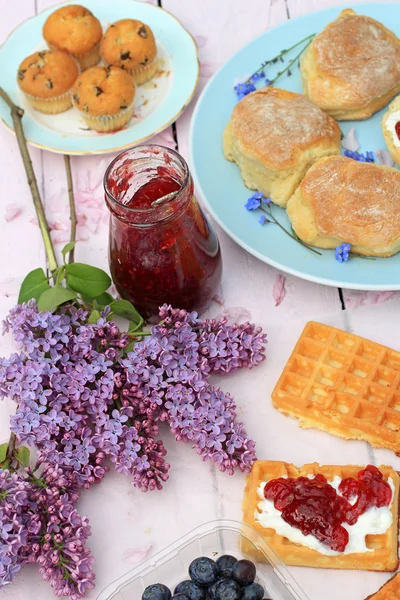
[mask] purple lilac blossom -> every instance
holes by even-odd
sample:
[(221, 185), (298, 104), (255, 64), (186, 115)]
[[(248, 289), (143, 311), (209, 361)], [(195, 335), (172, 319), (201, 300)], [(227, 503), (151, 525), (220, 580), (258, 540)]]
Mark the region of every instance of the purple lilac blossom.
[[(34, 300), (13, 309), (5, 323), (5, 329), (12, 331), (20, 347), (26, 354), (14, 354), (11, 358), (0, 361), (0, 394), (14, 399), (19, 405), (11, 421), (11, 428), (21, 442), (38, 448), (41, 460), (53, 463), (72, 475), (76, 486), (86, 488), (100, 481), (107, 471), (106, 458), (111, 458), (116, 470), (132, 476), (133, 484), (144, 491), (161, 488), (168, 477), (169, 466), (164, 459), (166, 452), (162, 442), (158, 439), (158, 421), (168, 421), (175, 433), (176, 426), (172, 424), (168, 393), (179, 385), (184, 386), (196, 405), (203, 390), (210, 388), (208, 379), (211, 372), (226, 373), (236, 369), (257, 365), (265, 358), (264, 351), (266, 336), (252, 324), (229, 325), (227, 320), (199, 320), (196, 314), (163, 306), (160, 310), (160, 324), (152, 327), (151, 336), (135, 344), (131, 353), (124, 352), (130, 340), (114, 323), (106, 321), (107, 313), (94, 325), (86, 324), (87, 312), (70, 307), (59, 314), (39, 313)], [(202, 455), (215, 461), (223, 468), (232, 447), (230, 441), (236, 417), (233, 403), (232, 410), (226, 417), (232, 428), (224, 432), (225, 438), (213, 451)], [(244, 433), (242, 448), (236, 447), (234, 464), (240, 468), (249, 469), (247, 439)], [(199, 449), (197, 437), (193, 444)], [(247, 458), (240, 460), (240, 452)], [(201, 435), (208, 436), (206, 428)]]
[(80, 495), (74, 488), (70, 477), (64, 475), (61, 469), (43, 464), (41, 476), (36, 476), (28, 469), (22, 473), (11, 473), (7, 470), (0, 469), (0, 588), (10, 583), (23, 565), (29, 563), (37, 563), (43, 579), (49, 582), (57, 597), (66, 596), (73, 600), (78, 600), (83, 597), (86, 591), (94, 588), (93, 558), (85, 543), (90, 534), (87, 518), (80, 516), (75, 507)]

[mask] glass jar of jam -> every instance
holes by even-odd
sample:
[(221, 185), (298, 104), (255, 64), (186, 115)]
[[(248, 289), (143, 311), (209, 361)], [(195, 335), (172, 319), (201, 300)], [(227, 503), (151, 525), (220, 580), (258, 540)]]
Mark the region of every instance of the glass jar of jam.
[(105, 174), (104, 182), (106, 203), (111, 213), (109, 244), (109, 256), (111, 275), (121, 297), (130, 300), (139, 311), (147, 318), (158, 313), (159, 306), (166, 302), (176, 308), (195, 310), (200, 313), (208, 307), (220, 281), (222, 266), (219, 243), (215, 233), (195, 198), (192, 178), (185, 160), (176, 151), (155, 144), (137, 147), (124, 152), (112, 161)]

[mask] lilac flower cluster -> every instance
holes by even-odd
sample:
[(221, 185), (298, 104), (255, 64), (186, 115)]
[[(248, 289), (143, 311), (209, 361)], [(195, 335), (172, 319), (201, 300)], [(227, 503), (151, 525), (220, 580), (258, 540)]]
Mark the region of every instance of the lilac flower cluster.
[(232, 399), (210, 385), (208, 378), (213, 371), (221, 373), (255, 365), (264, 359), (265, 335), (251, 324), (229, 325), (225, 320), (199, 320), (196, 314), (164, 307), (160, 310), (161, 323), (153, 328), (150, 336), (135, 344), (131, 353), (126, 351), (130, 339), (112, 322), (107, 320), (107, 310), (95, 325), (87, 324), (87, 315), (82, 309), (68, 308), (59, 314), (39, 313), (34, 300), (13, 309), (5, 323), (6, 330), (10, 330), (24, 352), (0, 361), (0, 395), (17, 401), (19, 407), (11, 420), (11, 428), (21, 442), (37, 447), (41, 461), (52, 462), (70, 476), (77, 487), (88, 487), (102, 479), (107, 471), (106, 458), (111, 458), (116, 470), (132, 477), (133, 484), (141, 490), (161, 489), (168, 476), (169, 465), (164, 461), (166, 452), (162, 441), (158, 439), (158, 421), (168, 421), (177, 438), (192, 442), (204, 459), (214, 460), (222, 470), (232, 471), (235, 466), (247, 471), (255, 460), (254, 445), (248, 438), (242, 424), (236, 424), (235, 404)]
[(80, 516), (75, 507), (79, 495), (71, 485), (71, 480), (63, 474), (61, 469), (45, 465), (40, 476), (36, 477), (32, 471), (28, 469), (22, 474), (0, 469), (0, 588), (11, 582), (22, 566), (28, 563), (38, 563), (43, 579), (49, 582), (57, 597), (67, 596), (74, 600), (82, 598), (86, 591), (94, 587), (93, 558), (85, 544), (90, 532), (87, 518)]

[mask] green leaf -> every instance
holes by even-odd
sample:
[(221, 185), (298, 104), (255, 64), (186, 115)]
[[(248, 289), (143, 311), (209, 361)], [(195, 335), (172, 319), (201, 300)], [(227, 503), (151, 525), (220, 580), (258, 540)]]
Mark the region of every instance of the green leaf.
[(88, 321), (89, 324), (96, 324), (101, 315), (100, 316), (100, 312), (97, 310), (93, 310), (89, 316)]
[(139, 312), (135, 308), (132, 303), (126, 300), (117, 300), (110, 304), (111, 311), (119, 316), (123, 317), (128, 320), (133, 324), (136, 325), (136, 330), (143, 325), (144, 321)]
[(111, 280), (108, 274), (102, 270), (96, 267), (81, 263), (71, 263), (66, 266), (67, 280), (68, 287), (85, 296), (89, 296), (91, 298), (96, 298), (105, 292), (111, 284)]
[(22, 446), (17, 449), (15, 453), (15, 457), (18, 461), (23, 467), (28, 467), (29, 465), (30, 455), (30, 451), (27, 447), (23, 446)]
[(62, 266), (58, 268), (55, 273), (56, 275), (56, 280), (55, 285), (58, 286), (59, 286), (64, 279), (65, 277), (65, 266)]
[(33, 298), (38, 301), (43, 292), (44, 292), (50, 288), (46, 275), (41, 267), (30, 272), (25, 278), (22, 283), (19, 294), (18, 300), (18, 304), (25, 302)]
[(7, 451), (8, 447), (8, 442), (7, 442), (0, 445), (0, 463), (2, 463), (6, 458)]
[(5, 460), (2, 464), (1, 462), (1, 468), (5, 470), (8, 470), (10, 467), (10, 462), (9, 460)]
[(76, 246), (76, 241), (71, 242), (67, 243), (61, 251), (64, 258), (65, 260), (66, 255), (70, 253), (72, 249)]
[(143, 322), (141, 323), (136, 323), (130, 320), (128, 328), (128, 333), (133, 333), (137, 331), (142, 328)]
[(44, 292), (40, 297), (38, 303), (38, 307), (40, 311), (50, 311), (60, 305), (64, 303), (75, 299), (77, 294), (73, 290), (67, 289), (59, 285), (51, 288)]
[(92, 304), (94, 300), (98, 303), (97, 304), (100, 308), (104, 308), (106, 306), (111, 304), (114, 300), (113, 296), (107, 292), (104, 292), (104, 293), (94, 298), (87, 296), (82, 296), (83, 301), (89, 304)]

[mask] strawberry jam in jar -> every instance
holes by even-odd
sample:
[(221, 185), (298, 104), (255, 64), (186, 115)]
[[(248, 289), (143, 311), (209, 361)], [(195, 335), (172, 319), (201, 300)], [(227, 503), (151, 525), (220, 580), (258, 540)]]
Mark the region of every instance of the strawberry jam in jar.
[(185, 160), (176, 152), (166, 147), (155, 145), (144, 145), (125, 151), (112, 161), (105, 174), (104, 182), (106, 203), (111, 213), (109, 244), (109, 256), (111, 275), (121, 297), (131, 301), (140, 312), (147, 318), (158, 313), (159, 306), (166, 302), (176, 308), (203, 312), (209, 305), (220, 283), (222, 264), (219, 243), (215, 233), (195, 198), (192, 178)]

